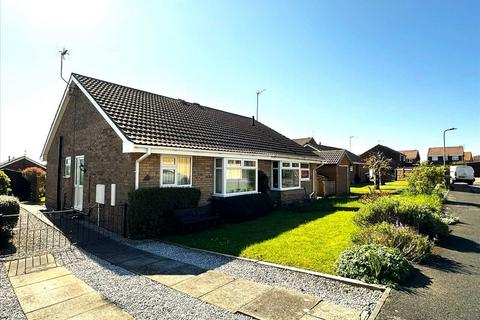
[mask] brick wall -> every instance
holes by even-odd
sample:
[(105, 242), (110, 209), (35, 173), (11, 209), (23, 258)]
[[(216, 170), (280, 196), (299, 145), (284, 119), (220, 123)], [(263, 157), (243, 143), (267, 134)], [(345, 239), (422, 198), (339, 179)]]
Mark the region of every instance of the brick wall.
[(199, 203), (199, 207), (207, 204), (214, 190), (214, 158), (210, 157), (205, 157), (193, 156), (192, 179), (192, 186), (199, 189), (201, 192), (201, 197)]
[(156, 187), (160, 186), (160, 154), (152, 154), (140, 162), (139, 169), (139, 187), (142, 188)]
[[(76, 86), (72, 85), (74, 89), (70, 90), (75, 94), (66, 100), (67, 105), (59, 126), (57, 130), (47, 156), (46, 204), (48, 208), (56, 208), (58, 148), (59, 138), (63, 136), (63, 151), (61, 155), (61, 166), (62, 176), (60, 182), (60, 196), (62, 207), (67, 208), (73, 207), (73, 201), (75, 166), (75, 156), (84, 155), (86, 169), (84, 179), (83, 206), (85, 210), (95, 204), (95, 184), (106, 184), (106, 203), (110, 204), (110, 184), (116, 184), (116, 202), (119, 204), (127, 201), (128, 192), (134, 189), (134, 161), (142, 154), (123, 154), (122, 149), (122, 141), (89, 101)], [(72, 169), (70, 178), (63, 178), (64, 157), (72, 156)]]

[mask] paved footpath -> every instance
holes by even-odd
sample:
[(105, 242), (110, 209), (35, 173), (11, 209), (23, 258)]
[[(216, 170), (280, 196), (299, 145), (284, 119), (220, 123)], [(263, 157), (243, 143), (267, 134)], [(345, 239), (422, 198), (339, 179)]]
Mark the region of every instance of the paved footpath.
[(233, 313), (241, 313), (256, 319), (269, 320), (295, 319), (302, 320), (366, 319), (369, 315), (361, 311), (325, 302), (316, 297), (295, 291), (273, 287), (247, 280), (236, 278), (221, 272), (202, 269), (196, 266), (167, 258), (125, 245), (111, 239), (102, 239), (100, 243), (83, 248), (100, 258), (138, 274), (143, 275), (156, 282), (208, 303), (215, 305)]
[(450, 214), (460, 217), (460, 223), (451, 227), (452, 233), (449, 239), (433, 249), (436, 256), (428, 264), (416, 266), (419, 271), (409, 284), (400, 291), (393, 291), (383, 307), (378, 319), (398, 320), (402, 319), (440, 319), (444, 320), (451, 319), (459, 320), (466, 319), (480, 319), (480, 186), (457, 185), (454, 190), (450, 192), (447, 198), (449, 203), (446, 207)]
[(46, 319), (94, 319), (99, 320), (106, 319), (132, 319), (132, 317), (110, 302), (82, 281), (76, 277), (66, 268), (57, 266), (52, 255), (43, 255), (35, 257), (6, 262), (5, 266), (12, 286), (24, 313), (29, 320)]

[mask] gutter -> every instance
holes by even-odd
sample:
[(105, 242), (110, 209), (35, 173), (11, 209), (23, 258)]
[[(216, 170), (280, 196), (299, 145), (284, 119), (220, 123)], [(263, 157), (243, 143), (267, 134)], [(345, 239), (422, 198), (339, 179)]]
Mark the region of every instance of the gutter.
[(151, 148), (147, 148), (147, 150), (145, 154), (144, 154), (139, 158), (135, 161), (135, 189), (136, 191), (139, 187), (139, 176), (140, 162), (142, 161), (151, 155)]

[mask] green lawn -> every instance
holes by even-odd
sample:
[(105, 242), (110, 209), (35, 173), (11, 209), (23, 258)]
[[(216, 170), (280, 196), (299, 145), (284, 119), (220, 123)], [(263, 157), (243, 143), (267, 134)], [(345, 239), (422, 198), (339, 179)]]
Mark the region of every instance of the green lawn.
[[(387, 182), (385, 185), (381, 185), (380, 190), (384, 192), (391, 193), (397, 193), (406, 188), (407, 186), (407, 182), (405, 181), (395, 181), (391, 182)], [(373, 189), (374, 188), (373, 183), (367, 183), (369, 184), (364, 184), (356, 186), (351, 187), (351, 193), (354, 194), (359, 195), (367, 193), (369, 193), (369, 187)]]
[[(165, 240), (193, 247), (271, 262), (333, 274), (334, 270), (334, 264), (340, 253), (346, 249), (351, 243), (351, 234), (358, 228), (352, 221), (356, 212), (361, 205), (355, 197), (321, 199), (310, 203), (304, 213), (300, 212), (285, 210), (276, 211), (269, 215), (255, 220), (237, 224), (226, 224), (214, 229), (199, 233), (187, 235), (166, 237)], [(394, 186), (389, 185), (390, 190), (394, 190)]]

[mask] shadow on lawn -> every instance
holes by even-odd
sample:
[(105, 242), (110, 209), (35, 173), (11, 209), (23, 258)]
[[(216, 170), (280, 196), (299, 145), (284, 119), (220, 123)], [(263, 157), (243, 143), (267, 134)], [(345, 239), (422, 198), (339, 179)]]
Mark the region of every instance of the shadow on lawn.
[(356, 198), (346, 197), (338, 197), (317, 200), (307, 204), (302, 210), (297, 210), (294, 207), (277, 210), (268, 215), (252, 220), (235, 224), (224, 224), (214, 229), (204, 231), (199, 233), (177, 236), (170, 236), (163, 239), (172, 242), (184, 245), (228, 254), (236, 256), (240, 255), (244, 249), (254, 244), (263, 242), (267, 240), (272, 239), (299, 226), (329, 215), (339, 211), (356, 211), (360, 207), (355, 202)]

